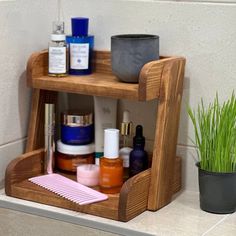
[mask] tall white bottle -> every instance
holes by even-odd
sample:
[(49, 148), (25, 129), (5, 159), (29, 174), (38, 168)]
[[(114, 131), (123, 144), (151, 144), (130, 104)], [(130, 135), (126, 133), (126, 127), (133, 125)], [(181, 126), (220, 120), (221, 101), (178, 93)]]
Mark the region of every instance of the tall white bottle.
[(114, 99), (103, 97), (94, 96), (94, 101), (95, 121), (95, 162), (98, 166), (99, 164), (99, 159), (104, 156), (104, 130), (107, 129), (112, 128), (116, 128), (117, 107), (117, 99)]

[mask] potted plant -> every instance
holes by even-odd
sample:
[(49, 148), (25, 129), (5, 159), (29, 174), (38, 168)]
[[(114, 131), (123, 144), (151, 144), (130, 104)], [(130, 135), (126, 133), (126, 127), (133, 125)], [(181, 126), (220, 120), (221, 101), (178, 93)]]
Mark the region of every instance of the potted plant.
[(197, 163), (199, 178), (200, 204), (201, 209), (208, 212), (224, 214), (234, 212), (236, 209), (236, 98), (234, 94), (228, 100), (221, 104), (219, 101), (217, 93), (213, 103), (206, 106), (202, 100), (195, 111), (188, 107), (188, 113), (193, 124), (195, 135), (195, 140), (194, 142), (197, 148), (198, 158), (199, 159)]

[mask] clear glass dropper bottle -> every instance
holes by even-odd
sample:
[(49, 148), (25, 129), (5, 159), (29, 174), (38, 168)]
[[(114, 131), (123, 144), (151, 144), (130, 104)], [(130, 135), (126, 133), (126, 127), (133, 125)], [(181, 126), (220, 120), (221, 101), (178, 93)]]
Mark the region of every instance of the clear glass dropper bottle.
[(49, 60), (48, 75), (51, 76), (59, 77), (66, 76), (68, 71), (67, 52), (67, 45), (65, 40), (66, 38), (64, 32), (64, 22), (56, 21), (58, 22), (53, 22), (53, 33), (51, 36), (51, 41), (49, 44)]

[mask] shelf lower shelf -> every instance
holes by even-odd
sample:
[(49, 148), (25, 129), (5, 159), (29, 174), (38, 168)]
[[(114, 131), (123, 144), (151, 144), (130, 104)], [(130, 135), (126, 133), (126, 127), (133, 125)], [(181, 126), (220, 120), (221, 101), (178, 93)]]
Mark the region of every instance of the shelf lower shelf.
[[(42, 165), (44, 154), (44, 149), (40, 149), (35, 151), (24, 154), (11, 162), (7, 168), (6, 173), (6, 181), (5, 185), (6, 193), (9, 196), (58, 207), (94, 215), (102, 217), (126, 222), (143, 212), (147, 209), (147, 201), (149, 192), (150, 174), (150, 168), (131, 178), (123, 184), (120, 194), (109, 194), (108, 200), (96, 203), (81, 206), (81, 205), (74, 203), (28, 181), (28, 178), (40, 175), (42, 175), (43, 166)], [(175, 167), (174, 178), (172, 182), (172, 192), (174, 193), (179, 191), (181, 187), (181, 161), (179, 157), (176, 157), (175, 162)], [(69, 178), (76, 178), (72, 175), (65, 175)]]
[(76, 211), (95, 215), (111, 219), (118, 220), (118, 212), (119, 194), (115, 194), (109, 195), (109, 200), (104, 201), (97, 203), (82, 206), (75, 203), (69, 201), (57, 195), (38, 186), (34, 184), (27, 180), (21, 182), (13, 185), (12, 188), (15, 197), (36, 202), (58, 207), (62, 208)]

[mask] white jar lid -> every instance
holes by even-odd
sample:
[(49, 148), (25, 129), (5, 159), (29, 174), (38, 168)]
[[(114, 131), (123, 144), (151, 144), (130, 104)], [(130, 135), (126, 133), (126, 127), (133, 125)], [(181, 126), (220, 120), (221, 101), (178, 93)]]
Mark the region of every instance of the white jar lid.
[(64, 154), (75, 155), (84, 155), (92, 153), (96, 152), (95, 151), (95, 147), (94, 143), (89, 144), (85, 145), (70, 145), (62, 143), (61, 140), (58, 140), (57, 143), (57, 151)]

